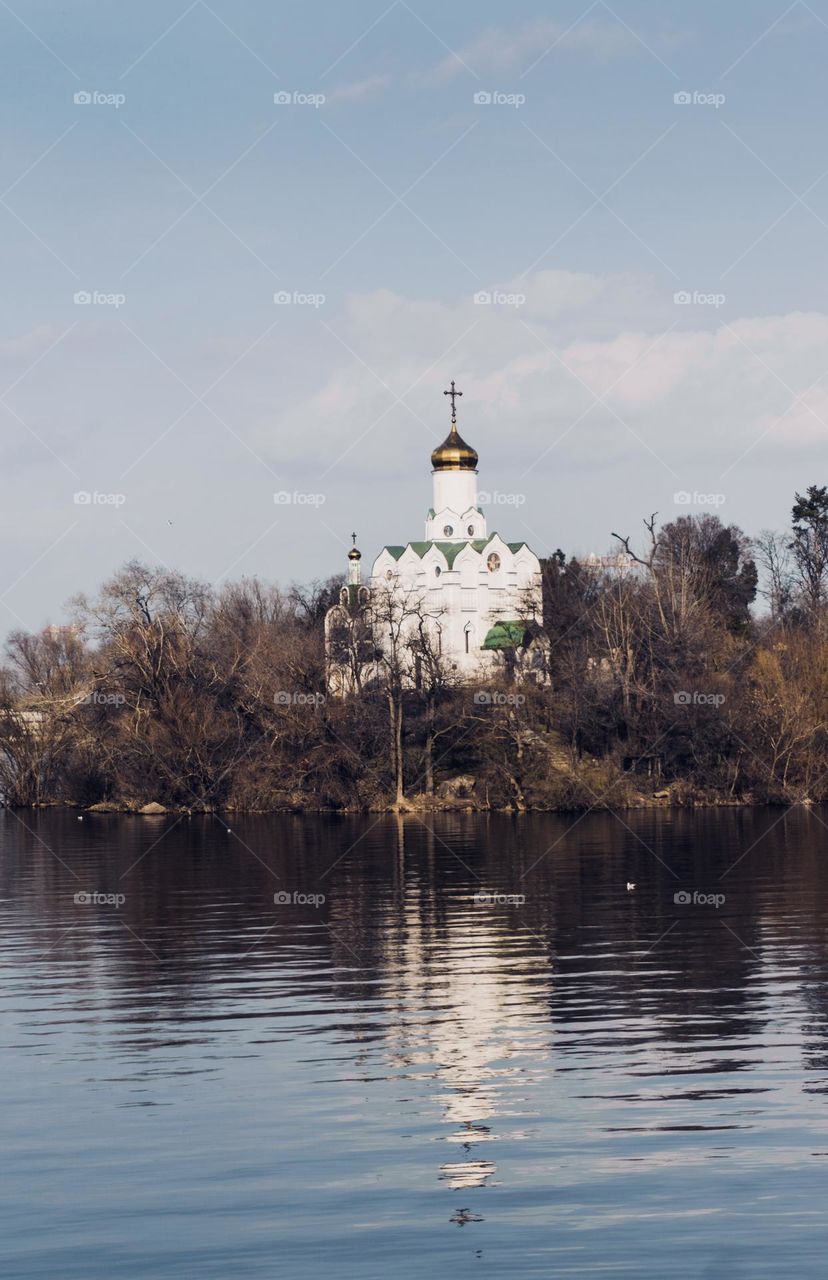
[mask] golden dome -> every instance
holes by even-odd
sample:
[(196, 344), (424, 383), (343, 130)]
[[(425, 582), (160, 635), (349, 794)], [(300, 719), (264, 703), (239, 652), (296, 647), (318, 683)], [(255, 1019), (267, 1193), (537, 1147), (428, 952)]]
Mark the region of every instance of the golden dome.
[(348, 555), (348, 559), (354, 561), (361, 560), (361, 552), (354, 546), (349, 550)]
[(432, 467), (434, 471), (451, 470), (476, 470), (478, 462), (478, 453), (461, 438), (457, 430), (456, 422), (452, 421), (451, 430), (445, 441), (433, 451), (431, 457)]

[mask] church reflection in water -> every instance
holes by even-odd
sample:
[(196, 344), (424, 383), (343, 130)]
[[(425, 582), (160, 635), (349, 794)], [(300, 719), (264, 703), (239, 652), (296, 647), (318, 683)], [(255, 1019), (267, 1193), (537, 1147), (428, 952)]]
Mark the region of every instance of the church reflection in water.
[[(453, 894), (438, 893), (433, 876), (422, 873), (449, 849), (433, 829), (416, 819), (396, 819), (395, 839), (400, 893), (399, 910), (382, 912), (385, 980), (393, 1006), (384, 1041), (384, 1053), (390, 1072), (402, 1079), (426, 1084), (447, 1131), (439, 1138), (449, 1149), (439, 1168), (439, 1180), (454, 1192), (492, 1185), (497, 1169), (493, 1146), (504, 1137), (518, 1140), (528, 1119), (524, 1095), (527, 1079), (543, 1070), (551, 1035), (549, 1019), (550, 979), (548, 956), (542, 953), (541, 940), (518, 919), (508, 921), (504, 905), (478, 901), (479, 881), (458, 862), (462, 880)], [(477, 1216), (462, 1208), (453, 1219), (461, 1224)], [(407, 843), (416, 851), (413, 867), (406, 864)]]
[[(91, 1017), (105, 1075), (112, 1056), (137, 1089), (158, 1091), (196, 1070), (230, 1079), (238, 1061), (261, 1068), (261, 1091), (274, 1110), (273, 1153), (294, 1123), (297, 1164), (305, 1159), (305, 1134), (326, 1114), (328, 1143), (338, 1144), (341, 1183), (375, 1178), (379, 1127), (387, 1186), (435, 1195), (440, 1223), (473, 1223), (519, 1188), (542, 1186), (553, 1200), (564, 1165), (575, 1194), (599, 1177), (615, 1188), (648, 1170), (730, 1160), (745, 1137), (771, 1136), (751, 1149), (752, 1168), (780, 1157), (772, 1126), (784, 1115), (805, 1160), (821, 1154), (809, 1137), (828, 1096), (828, 1002), (826, 998), (828, 870), (822, 817), (758, 810), (566, 817), (453, 814), (358, 817), (236, 817), (233, 836), (211, 819), (169, 823), (163, 842), (156, 826), (114, 817), (79, 823), (73, 814), (0, 815), (0, 877), (15, 1019), (28, 998), (35, 1044), (51, 991), (61, 1028), (68, 1008), (78, 1017), (77, 1053), (89, 1053)], [(74, 906), (78, 885), (108, 892), (126, 888), (126, 901), (117, 912)], [(676, 904), (676, 890), (685, 886), (725, 892), (722, 910)], [(300, 905), (276, 908), (273, 888), (303, 891)], [(280, 1075), (296, 1085), (288, 1108), (272, 1082)], [(525, 894), (519, 905), (496, 896)]]

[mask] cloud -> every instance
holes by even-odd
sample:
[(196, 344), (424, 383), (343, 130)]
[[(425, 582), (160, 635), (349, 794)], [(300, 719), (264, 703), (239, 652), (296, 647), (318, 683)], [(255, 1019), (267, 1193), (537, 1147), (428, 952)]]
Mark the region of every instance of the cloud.
[[(61, 331), (59, 327), (50, 323), (42, 323), (31, 330), (8, 338), (0, 338), (0, 360), (12, 362), (31, 360), (41, 355), (60, 337)], [(22, 372), (25, 366), (21, 366), (19, 371)]]
[(340, 86), (327, 93), (327, 102), (329, 103), (361, 101), (379, 92), (390, 85), (392, 78), (390, 74), (380, 74), (349, 84)]
[(431, 75), (438, 80), (449, 79), (470, 68), (475, 72), (519, 72), (526, 69), (547, 52), (566, 49), (605, 58), (627, 55), (636, 48), (637, 42), (632, 34), (619, 23), (581, 21), (570, 28), (547, 19), (522, 25), (516, 31), (490, 27), (439, 63)]
[(354, 360), (336, 341), (319, 349), (320, 363), (329, 367), (317, 392), (261, 423), (256, 447), (313, 470), (360, 469), (366, 484), (418, 464), (444, 430), (446, 418), (441, 392), (453, 376), (465, 393), (459, 413), (488, 468), (507, 468), (539, 477), (559, 468), (630, 466), (653, 483), (691, 471), (719, 476), (740, 470), (745, 461), (785, 459), (828, 439), (828, 314), (806, 313), (724, 320), (700, 304), (692, 315), (656, 290), (653, 281), (633, 276), (546, 271), (524, 280), (504, 281), (492, 295), (522, 299), (519, 303), (474, 304), (472, 296), (449, 304), (380, 290), (352, 297), (344, 313), (327, 318), (331, 329), (360, 357)]

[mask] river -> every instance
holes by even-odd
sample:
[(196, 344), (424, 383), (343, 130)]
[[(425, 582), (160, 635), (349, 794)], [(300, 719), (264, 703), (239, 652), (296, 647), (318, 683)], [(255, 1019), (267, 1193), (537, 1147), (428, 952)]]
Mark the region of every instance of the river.
[(828, 1165), (828, 811), (817, 808), (634, 812), (582, 816), (148, 817), (25, 811), (0, 813), (3, 1275), (69, 1280), (271, 1277), (421, 1280), (452, 1276), (712, 1278), (823, 1276), (828, 1240), (824, 1203)]

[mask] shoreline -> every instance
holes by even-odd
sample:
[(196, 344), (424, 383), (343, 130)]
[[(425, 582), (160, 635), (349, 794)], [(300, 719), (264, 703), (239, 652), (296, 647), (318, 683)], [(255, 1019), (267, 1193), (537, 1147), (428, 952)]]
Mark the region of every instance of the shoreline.
[(428, 799), (418, 796), (400, 803), (333, 808), (301, 803), (277, 805), (265, 808), (230, 806), (206, 808), (152, 804), (142, 806), (104, 802), (88, 806), (70, 802), (46, 801), (23, 805), (0, 805), (9, 811), (64, 810), (83, 816), (126, 816), (152, 818), (169, 816), (208, 817), (231, 815), (355, 816), (377, 814), (474, 813), (522, 816), (537, 814), (584, 814), (590, 812), (636, 812), (644, 810), (679, 810), (759, 808), (808, 808), (820, 802), (809, 799), (706, 797), (636, 797), (617, 804), (602, 801), (589, 805), (562, 805), (556, 806), (522, 805), (495, 806), (463, 799)]

